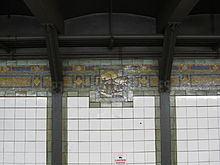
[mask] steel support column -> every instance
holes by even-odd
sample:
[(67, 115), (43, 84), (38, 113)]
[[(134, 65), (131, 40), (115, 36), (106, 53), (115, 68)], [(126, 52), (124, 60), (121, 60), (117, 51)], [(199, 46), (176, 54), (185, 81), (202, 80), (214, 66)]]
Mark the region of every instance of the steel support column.
[(173, 60), (175, 52), (176, 38), (176, 27), (175, 23), (173, 26), (172, 24), (168, 26), (167, 27), (165, 31), (165, 35), (164, 39), (162, 57), (159, 62), (159, 68), (160, 96), (160, 118), (161, 138), (161, 165), (171, 165), (171, 136), (170, 115), (170, 84)]
[(170, 118), (170, 94), (168, 91), (164, 92), (164, 91), (160, 93), (160, 120), (161, 138), (161, 165), (171, 165), (171, 135)]
[(62, 101), (63, 81), (63, 73), (62, 75), (63, 70), (62, 65), (62, 61), (60, 57), (59, 56), (59, 49), (57, 33), (56, 28), (52, 25), (46, 25), (47, 39), (47, 47), (50, 71), (51, 75), (52, 85), (52, 165), (62, 165)]

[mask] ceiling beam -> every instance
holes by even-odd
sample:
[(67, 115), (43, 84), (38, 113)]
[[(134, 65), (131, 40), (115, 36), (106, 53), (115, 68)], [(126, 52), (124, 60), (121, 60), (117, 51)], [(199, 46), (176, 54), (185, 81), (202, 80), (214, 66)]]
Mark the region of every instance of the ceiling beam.
[(187, 16), (198, 2), (200, 0), (167, 0), (164, 4), (159, 13), (157, 19), (157, 31), (161, 33), (162, 32), (163, 32), (168, 24), (172, 23), (178, 23), (182, 22), (185, 17), (187, 17)]
[(160, 91), (162, 92), (166, 92), (170, 90), (171, 78), (172, 66), (175, 53), (176, 39), (176, 24), (167, 26), (166, 31), (165, 29), (165, 34), (163, 46), (162, 56), (160, 60), (159, 61), (159, 73)]
[(40, 22), (40, 23), (45, 24), (52, 24), (55, 26), (59, 33), (63, 33), (64, 31), (64, 21), (62, 17), (62, 14), (60, 13), (58, 5), (56, 0), (24, 0), (24, 1), (31, 11), (37, 18)]

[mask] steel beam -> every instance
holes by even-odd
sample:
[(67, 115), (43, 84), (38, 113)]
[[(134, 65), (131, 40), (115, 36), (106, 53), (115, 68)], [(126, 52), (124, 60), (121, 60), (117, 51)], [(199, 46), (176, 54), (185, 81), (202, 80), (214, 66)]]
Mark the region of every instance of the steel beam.
[(170, 83), (172, 67), (175, 52), (176, 38), (176, 25), (171, 24), (166, 28), (164, 41), (163, 46), (163, 50), (161, 59), (159, 61), (159, 74), (160, 90), (164, 91), (168, 91), (170, 87)]
[(157, 21), (157, 30), (158, 32), (162, 32), (166, 27), (168, 24), (173, 23), (179, 23), (183, 21), (183, 20), (190, 12), (198, 2), (200, 0), (168, 0), (164, 2), (163, 7), (159, 10), (162, 11), (158, 14)]
[(53, 91), (52, 94), (52, 165), (62, 165), (62, 91)]
[(167, 90), (166, 92), (161, 92), (160, 95), (160, 121), (161, 139), (161, 165), (171, 165), (171, 134), (170, 117), (170, 94)]
[(57, 29), (60, 32), (58, 33), (63, 33), (64, 31), (64, 21), (60, 12), (59, 9), (58, 5), (56, 0), (24, 0), (24, 1), (34, 15), (36, 16), (40, 23), (45, 24), (54, 24)]
[(53, 88), (53, 90), (60, 91), (62, 91), (63, 85), (63, 74), (62, 61), (59, 55), (59, 47), (57, 33), (56, 28), (52, 25), (48, 24), (47, 26), (46, 24), (47, 40), (47, 47), (49, 63), (51, 76)]

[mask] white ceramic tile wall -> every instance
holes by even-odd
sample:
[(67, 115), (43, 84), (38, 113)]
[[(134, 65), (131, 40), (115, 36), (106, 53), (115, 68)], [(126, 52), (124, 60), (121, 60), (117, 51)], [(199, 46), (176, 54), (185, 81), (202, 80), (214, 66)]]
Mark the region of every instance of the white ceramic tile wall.
[(114, 159), (116, 154), (126, 154), (127, 160), (127, 164), (138, 165), (136, 164), (149, 165), (156, 165), (155, 150), (155, 108), (154, 97), (134, 97), (134, 108), (89, 108), (89, 97), (69, 97), (68, 100), (68, 164), (71, 165), (87, 165), (91, 164), (98, 165), (109, 165), (115, 164)]
[(176, 106), (177, 128), (177, 153), (178, 165), (215, 165), (220, 164), (220, 96), (178, 96), (176, 99)]
[(46, 137), (47, 99), (46, 97), (0, 97), (0, 164), (3, 165), (46, 165)]

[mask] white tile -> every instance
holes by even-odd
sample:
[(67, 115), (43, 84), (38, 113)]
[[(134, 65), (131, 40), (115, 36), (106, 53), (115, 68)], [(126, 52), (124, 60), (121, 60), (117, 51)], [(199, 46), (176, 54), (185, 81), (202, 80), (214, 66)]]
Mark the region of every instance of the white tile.
[(37, 97), (37, 107), (47, 107), (47, 98), (43, 97)]
[(35, 97), (28, 97), (24, 100), (26, 100), (26, 106), (31, 107), (36, 107), (37, 105), (37, 98)]
[(4, 153), (4, 162), (7, 162), (9, 165), (10, 163), (13, 164), (14, 158), (14, 153)]
[(208, 100), (206, 96), (197, 96), (197, 106), (207, 106), (208, 104)]
[(207, 151), (203, 151), (201, 152), (200, 150), (199, 155), (199, 161), (201, 162), (205, 161), (209, 161), (209, 152)]
[(155, 105), (155, 97), (145, 97), (143, 98), (144, 104), (144, 106), (147, 107), (154, 107)]
[(68, 163), (78, 163), (78, 153), (68, 153)]
[(68, 141), (78, 141), (79, 140), (78, 135), (78, 131), (68, 131)]
[(186, 102), (185, 106), (196, 106), (197, 102), (196, 96), (187, 96), (186, 98)]
[(134, 147), (133, 142), (123, 142), (123, 152), (126, 152), (124, 153), (129, 152), (134, 152)]
[(15, 115), (15, 113), (14, 109), (10, 109), (12, 108), (9, 109), (5, 109), (4, 115), (5, 113), (4, 118), (7, 119), (14, 119)]
[(113, 131), (112, 134), (112, 141), (122, 141), (122, 131)]
[(208, 128), (208, 119), (206, 118), (198, 118), (198, 128), (204, 128), (202, 129), (207, 128)]
[(194, 140), (198, 139), (198, 131), (195, 129), (188, 129), (187, 134), (189, 140)]
[(177, 122), (177, 128), (180, 129), (187, 128), (187, 120), (185, 119), (179, 119), (175, 122)]
[(116, 120), (112, 120), (112, 127), (113, 131), (115, 129), (122, 129), (122, 119), (114, 119)]
[(32, 141), (36, 140), (35, 136), (36, 138), (36, 132), (34, 131), (26, 131), (26, 135), (25, 138), (26, 136), (26, 141)]
[(40, 130), (38, 129), (42, 130), (46, 130), (47, 126), (47, 121), (45, 120), (37, 120), (36, 123), (36, 129), (37, 129)]
[(187, 141), (177, 141), (177, 147), (179, 152), (186, 151), (188, 150), (187, 143), (188, 145)]
[(25, 131), (17, 131), (13, 132), (15, 133), (15, 139), (18, 141), (25, 141)]
[(210, 151), (210, 161), (219, 161), (220, 159), (219, 160), (220, 156), (219, 158), (220, 152), (220, 151)]
[(188, 161), (191, 162), (198, 162), (199, 158), (198, 157), (198, 152), (188, 152)]
[(183, 118), (187, 117), (187, 111), (185, 107), (176, 107), (176, 117), (178, 118), (182, 117)]
[(215, 96), (208, 96), (208, 106), (217, 106), (218, 104), (217, 97)]
[(7, 141), (11, 140), (10, 141), (14, 140), (15, 137), (17, 139), (15, 135), (16, 132), (12, 131), (5, 131), (4, 134), (4, 140), (9, 140)]
[(78, 97), (68, 97), (67, 100), (67, 106), (70, 107), (79, 107), (79, 103), (78, 99), (79, 101)]
[(101, 132), (99, 131), (90, 131), (90, 136), (89, 134), (90, 138), (90, 141), (100, 141), (101, 139)]
[(79, 104), (78, 102), (79, 105), (77, 106), (82, 107), (88, 108), (89, 106), (89, 97), (79, 97), (78, 100)]
[(15, 112), (15, 118), (18, 119), (25, 119), (26, 115), (25, 117), (26, 110), (24, 109), (16, 109)]
[(11, 152), (14, 152), (14, 142), (4, 142), (4, 151), (5, 153), (9, 152), (13, 153)]
[(191, 129), (192, 128), (197, 128), (198, 127), (197, 120), (196, 118), (188, 118), (187, 121), (187, 128)]
[(41, 119), (46, 119), (47, 117), (47, 111), (45, 107), (45, 109), (43, 108), (41, 109), (37, 109), (36, 112), (36, 118)]
[(207, 133), (209, 133), (208, 130), (209, 129), (199, 129), (198, 132), (198, 138), (201, 139), (208, 139), (209, 134)]
[(25, 107), (26, 103), (26, 99), (22, 97), (17, 97), (16, 100), (16, 104), (15, 102), (16, 107)]
[(145, 151), (151, 151), (151, 152), (156, 150), (155, 145), (155, 141), (145, 141)]
[(144, 141), (140, 142), (134, 142), (134, 152), (144, 152), (145, 150), (144, 145), (145, 147), (144, 142)]
[(36, 152), (42, 152), (40, 153), (46, 152), (46, 142), (35, 142), (36, 146)]
[(90, 118), (99, 118), (100, 116), (100, 108), (90, 108), (89, 110)]
[(101, 153), (110, 152), (111, 152), (111, 147), (112, 143), (110, 142), (101, 142)]
[[(178, 152), (177, 155), (177, 161), (180, 162), (185, 162), (183, 163), (187, 162), (187, 154), (188, 156), (187, 152)], [(178, 164), (179, 164), (179, 163), (178, 162)]]
[(46, 131), (36, 131), (36, 141), (46, 141)]
[(79, 139), (82, 141), (89, 141), (89, 132), (87, 131), (79, 131)]
[(142, 118), (144, 115), (144, 109), (142, 108), (134, 108), (134, 118)]
[(34, 130), (36, 127), (36, 121), (34, 120), (26, 120), (26, 129), (29, 130)]
[(209, 118), (208, 120), (208, 124), (209, 128), (219, 128), (219, 122), (218, 124), (219, 120), (218, 118)]
[(187, 117), (197, 117), (197, 108), (195, 107), (187, 107)]
[(123, 129), (133, 129), (133, 119), (123, 119)]
[[(101, 120), (101, 130), (111, 130), (111, 123), (112, 125), (111, 120), (107, 119), (106, 119), (105, 120)], [(112, 120), (112, 122), (113, 122), (113, 121)]]
[(25, 129), (25, 120), (15, 120), (15, 129)]
[(122, 118), (122, 108), (112, 108), (112, 117), (115, 118)]
[(4, 107), (5, 105), (5, 99), (6, 98), (2, 97), (0, 99), (0, 107)]
[(196, 141), (188, 141), (188, 151), (197, 151), (199, 147), (198, 144), (198, 142)]
[(123, 118), (132, 118), (133, 116), (133, 108), (123, 108)]
[(79, 120), (79, 130), (89, 130), (89, 120)]
[(198, 118), (199, 117), (207, 117), (208, 113), (208, 108), (206, 107), (197, 107)]
[(112, 158), (111, 153), (101, 153), (101, 162), (99, 163), (111, 163)]
[(80, 142), (79, 145), (79, 152), (88, 152), (90, 148), (89, 142)]
[(14, 158), (16, 163), (21, 163), (19, 164), (24, 163), (25, 158), (24, 160), (25, 156), (25, 154), (23, 153), (15, 153)]
[(35, 153), (25, 153), (25, 163), (35, 163), (36, 162), (35, 159)]
[(91, 153), (90, 156), (90, 163), (98, 163), (96, 164), (100, 163), (101, 156), (100, 152), (99, 154), (95, 153)]
[(208, 117), (217, 117), (218, 116), (218, 112), (217, 107), (208, 107)]
[(144, 107), (144, 97), (134, 97), (133, 100), (133, 106), (136, 107)]
[[(144, 134), (144, 132), (145, 132), (147, 131), (139, 130), (134, 130), (134, 140), (150, 140), (146, 138), (147, 134), (149, 133), (148, 137), (150, 138), (151, 134), (152, 133), (148, 131), (148, 132)], [(144, 137), (144, 135), (145, 135), (145, 136)]]
[(101, 143), (99, 142), (90, 142), (90, 150), (88, 151), (93, 152), (100, 152), (101, 150)]
[(79, 125), (78, 122), (80, 121), (74, 120), (69, 120), (67, 121), (68, 125), (68, 130), (78, 130), (79, 129)]
[(199, 140), (198, 143), (200, 152), (201, 151), (207, 151), (209, 148), (209, 141), (207, 140)]
[(144, 108), (144, 117), (149, 118), (155, 118), (155, 108), (150, 108), (146, 107), (148, 108)]
[(79, 109), (77, 108), (68, 108), (68, 118), (78, 118)]
[(142, 119), (134, 119), (134, 129), (144, 129), (144, 120)]
[(122, 152), (122, 142), (112, 142), (112, 152)]
[(155, 120), (153, 119), (145, 119), (144, 122), (144, 128), (147, 129), (155, 129)]
[(219, 130), (217, 129), (209, 129), (208, 133), (209, 131), (209, 139), (219, 139)]
[(89, 116), (89, 108), (79, 108), (78, 112), (79, 110), (79, 118), (88, 118)]
[(101, 134), (101, 141), (111, 141), (111, 131), (102, 131)]
[[(155, 130), (145, 130), (145, 134), (144, 137), (145, 135), (145, 140), (155, 140)], [(142, 134), (142, 136), (143, 136), (143, 135)]]
[(4, 142), (0, 142), (0, 153), (2, 153), (4, 149)]
[(38, 164), (42, 163), (40, 164), (46, 164), (46, 153), (36, 153), (36, 163)]
[(85, 153), (79, 153), (79, 163), (83, 163), (88, 164), (89, 162), (89, 154)]
[(36, 146), (35, 142), (26, 142), (25, 145), (25, 152), (30, 152), (28, 153), (35, 152), (36, 148), (35, 144)]
[(14, 129), (15, 125), (15, 124), (14, 120), (5, 120), (4, 123), (4, 128), (8, 130), (10, 130)]
[(177, 96), (176, 99), (176, 106), (186, 106), (186, 97), (184, 96)]
[(123, 131), (123, 139), (124, 141), (131, 140), (131, 141), (134, 140), (134, 131), (130, 130), (132, 131)]
[(90, 130), (96, 130), (101, 128), (101, 124), (100, 120), (90, 120)]
[(31, 119), (36, 118), (36, 110), (34, 109), (26, 109), (26, 117), (27, 119)]
[(147, 153), (147, 162), (149, 162), (155, 164), (156, 164), (156, 158), (155, 153)]
[(209, 140), (209, 150), (220, 150), (219, 141), (220, 140)]
[(144, 159), (145, 157), (144, 153), (134, 153), (134, 163), (142, 163), (140, 164), (144, 163)]
[(111, 115), (112, 112), (111, 108), (101, 108), (100, 111), (100, 117), (103, 118), (111, 118), (111, 117), (112, 113)]
[(15, 107), (15, 98), (13, 97), (9, 98), (11, 97), (7, 98), (5, 98), (5, 107)]

